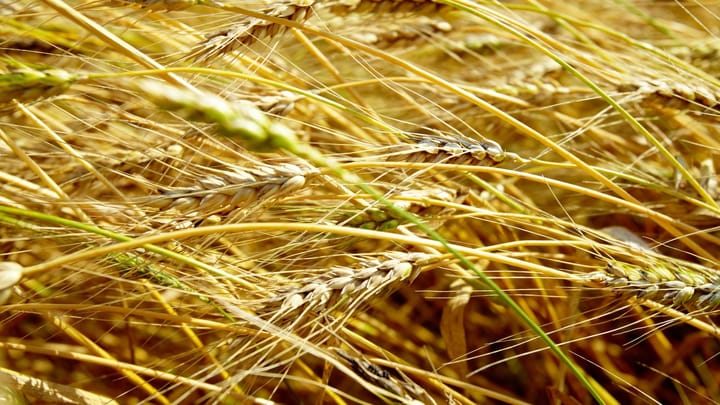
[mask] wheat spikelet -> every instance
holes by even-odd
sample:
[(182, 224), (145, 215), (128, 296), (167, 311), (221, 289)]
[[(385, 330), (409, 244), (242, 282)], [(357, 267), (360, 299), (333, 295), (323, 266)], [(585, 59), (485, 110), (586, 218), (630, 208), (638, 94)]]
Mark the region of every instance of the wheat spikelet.
[(18, 2), (8, 0), (0, 1), (0, 15), (8, 16), (12, 16), (17, 13), (25, 7), (27, 7)]
[(385, 370), (362, 358), (356, 357), (341, 349), (335, 349), (336, 353), (350, 364), (353, 370), (361, 377), (367, 381), (402, 398), (408, 400), (403, 402), (412, 405), (418, 405), (424, 403), (416, 399), (412, 398), (422, 398), (422, 393), (424, 393), (421, 388), (413, 384), (398, 380), (392, 376)]
[[(393, 202), (395, 206), (422, 218), (430, 225), (438, 228), (454, 210), (433, 204), (431, 200), (460, 203), (465, 199), (466, 195), (457, 189), (437, 187), (431, 188), (400, 190), (386, 195)], [(344, 213), (342, 218), (339, 222), (364, 229), (392, 230), (404, 223), (404, 219), (387, 210), (371, 207), (358, 212), (350, 208), (348, 213)]]
[(296, 102), (302, 99), (302, 97), (288, 91), (283, 91), (275, 92), (265, 91), (259, 94), (257, 93), (250, 93), (241, 97), (243, 99), (253, 103), (255, 105), (262, 111), (275, 116), (284, 116), (289, 114), (294, 108)]
[[(690, 84), (676, 81), (659, 79), (655, 80), (645, 80), (627, 83), (620, 85), (620, 91), (631, 91), (636, 92), (643, 97), (651, 97), (668, 98), (678, 100), (689, 103), (695, 103), (701, 106), (718, 110), (720, 103), (720, 90), (715, 89), (707, 86), (696, 84)], [(663, 105), (668, 103), (659, 103)]]
[(457, 137), (443, 137), (419, 134), (411, 137), (417, 142), (413, 144), (407, 143), (398, 144), (395, 148), (395, 152), (390, 155), (388, 160), (400, 160), (409, 162), (428, 163), (436, 163), (440, 162), (451, 164), (495, 165), (504, 161), (509, 156), (498, 143), (489, 139), (478, 141)]
[(392, 46), (403, 46), (411, 43), (416, 47), (423, 38), (432, 38), (450, 32), (453, 28), (451, 24), (445, 21), (436, 21), (428, 18), (414, 19), (408, 23), (399, 22), (399, 24), (379, 27), (367, 27), (374, 28), (373, 32), (366, 28), (364, 31), (350, 33), (349, 37), (363, 43), (375, 46), (381, 48), (388, 48)]
[(115, 405), (119, 403), (113, 399), (106, 397), (97, 395), (87, 391), (69, 386), (55, 384), (9, 370), (0, 367), (0, 398), (3, 402), (10, 405), (24, 405), (28, 404), (27, 397), (38, 398), (42, 401), (49, 403), (105, 403), (109, 405)]
[(709, 73), (720, 71), (720, 65), (717, 60), (720, 52), (720, 42), (715, 38), (692, 41), (688, 44), (672, 46), (664, 49), (669, 53), (696, 66)]

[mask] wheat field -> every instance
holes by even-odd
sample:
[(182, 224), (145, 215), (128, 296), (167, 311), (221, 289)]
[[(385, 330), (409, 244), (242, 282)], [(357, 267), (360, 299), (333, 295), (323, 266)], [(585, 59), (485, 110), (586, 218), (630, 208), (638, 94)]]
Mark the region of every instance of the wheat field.
[(716, 169), (720, 155), (720, 3), (716, 1), (554, 1), (186, 0), (0, 1), (0, 403), (156, 404), (720, 404), (720, 332), (715, 325), (720, 298), (720, 191)]

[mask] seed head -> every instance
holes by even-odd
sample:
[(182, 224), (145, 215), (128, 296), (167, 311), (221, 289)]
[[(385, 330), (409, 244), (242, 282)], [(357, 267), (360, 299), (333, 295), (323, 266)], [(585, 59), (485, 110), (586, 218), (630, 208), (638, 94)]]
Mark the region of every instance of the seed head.
[(297, 143), (294, 131), (284, 125), (277, 122), (272, 122), (261, 110), (251, 103), (243, 101), (231, 103), (213, 94), (200, 93), (154, 81), (147, 80), (139, 82), (138, 89), (151, 101), (159, 107), (176, 113), (189, 120), (217, 124), (218, 133), (224, 136), (238, 138), (243, 141), (249, 149), (257, 151), (266, 151), (280, 148), (294, 150)]

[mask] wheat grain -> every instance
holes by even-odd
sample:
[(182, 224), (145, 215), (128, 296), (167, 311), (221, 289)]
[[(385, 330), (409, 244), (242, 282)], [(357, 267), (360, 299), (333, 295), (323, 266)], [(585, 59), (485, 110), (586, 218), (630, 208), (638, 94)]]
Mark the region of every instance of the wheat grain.
[(3, 261), (5, 262), (0, 262), (0, 305), (4, 304), (11, 296), (14, 286), (21, 280), (23, 267), (19, 264), (14, 262)]
[(700, 168), (700, 180), (701, 184), (711, 197), (717, 199), (720, 194), (720, 190), (718, 187), (718, 180), (713, 159), (712, 158), (708, 158), (701, 161)]

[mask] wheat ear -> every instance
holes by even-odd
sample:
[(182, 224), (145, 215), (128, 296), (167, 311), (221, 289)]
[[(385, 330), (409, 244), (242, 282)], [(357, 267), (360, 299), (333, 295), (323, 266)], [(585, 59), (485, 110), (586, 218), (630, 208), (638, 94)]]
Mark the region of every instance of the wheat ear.
[[(264, 19), (247, 16), (243, 16), (240, 20), (227, 29), (211, 34), (202, 42), (194, 47), (190, 54), (199, 60), (209, 60), (251, 45), (265, 38), (274, 38), (284, 33), (288, 27)], [(314, 0), (284, 0), (272, 3), (259, 11), (267, 16), (295, 22), (303, 22), (312, 16), (312, 7), (315, 2)]]
[(659, 264), (652, 266), (643, 267), (626, 263), (609, 263), (603, 271), (598, 271), (587, 274), (585, 278), (593, 282), (599, 283), (604, 287), (622, 296), (629, 297), (633, 296), (642, 299), (652, 300), (667, 306), (685, 306), (703, 309), (711, 309), (720, 305), (720, 277), (695, 271), (689, 268), (683, 268), (677, 265), (673, 268), (667, 265)]
[(175, 112), (190, 120), (217, 124), (218, 134), (242, 140), (249, 149), (261, 151), (297, 144), (294, 132), (284, 125), (270, 120), (266, 115), (252, 103), (245, 101), (231, 103), (213, 94), (196, 92), (162, 83), (157, 81), (143, 80), (137, 85), (137, 89), (151, 101), (161, 108)]
[(239, 167), (202, 177), (197, 180), (197, 186), (189, 188), (167, 189), (160, 195), (142, 199), (147, 205), (162, 211), (169, 210), (175, 215), (180, 214), (196, 217), (205, 217), (212, 214), (223, 214), (237, 209), (256, 208), (262, 203), (278, 199), (296, 192), (304, 188), (310, 177), (318, 174), (317, 170), (310, 168), (302, 168), (296, 164), (286, 163), (276, 166), (262, 165), (258, 164), (253, 167)]
[(52, 68), (44, 69), (35, 69), (27, 67), (12, 69), (9, 73), (0, 74), (0, 106), (11, 105), (13, 100), (21, 102), (26, 102), (53, 97), (62, 93), (68, 89), (72, 83), (80, 79), (80, 75), (73, 74), (61, 69)]
[(387, 252), (385, 260), (371, 259), (358, 262), (355, 267), (334, 266), (328, 269), (318, 276), (300, 280), (299, 286), (279, 291), (264, 310), (277, 308), (282, 314), (290, 315), (301, 309), (319, 313), (330, 309), (339, 310), (338, 303), (347, 306), (358, 306), (356, 300), (362, 297), (363, 301), (373, 296), (388, 292), (392, 288), (403, 282), (413, 279), (417, 274), (418, 268), (417, 263), (429, 260), (432, 256), (422, 253)]

